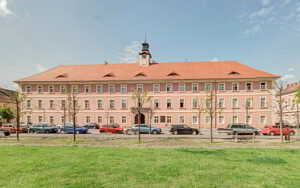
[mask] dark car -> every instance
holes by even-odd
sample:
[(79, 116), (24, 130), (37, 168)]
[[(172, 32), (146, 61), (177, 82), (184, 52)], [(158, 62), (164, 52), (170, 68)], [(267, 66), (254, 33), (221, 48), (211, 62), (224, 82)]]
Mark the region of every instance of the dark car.
[(172, 125), (170, 132), (173, 134), (177, 135), (178, 134), (191, 134), (195, 135), (199, 134), (199, 131), (197, 129), (189, 127), (190, 126), (184, 125), (179, 124), (177, 125)]
[(29, 133), (56, 133), (58, 132), (58, 128), (47, 123), (38, 123), (34, 125), (29, 128)]
[(88, 129), (99, 129), (100, 125), (99, 127), (99, 124), (95, 123), (87, 123), (89, 124), (84, 124), (86, 125), (82, 126)]
[[(63, 132), (67, 134), (72, 134), (74, 131), (74, 130), (73, 126), (68, 126), (70, 125), (63, 127), (61, 128), (61, 132)], [(80, 134), (86, 134), (88, 133), (88, 129), (84, 127), (82, 127), (76, 126), (75, 128), (75, 133)]]

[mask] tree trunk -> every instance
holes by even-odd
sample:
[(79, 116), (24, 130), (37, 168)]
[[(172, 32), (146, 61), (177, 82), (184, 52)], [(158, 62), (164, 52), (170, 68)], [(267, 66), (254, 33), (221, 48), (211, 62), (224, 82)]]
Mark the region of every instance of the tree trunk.
[(17, 141), (19, 141), (19, 137), (20, 127), (20, 105), (18, 99), (16, 102), (16, 106), (17, 110), (16, 108), (17, 115), (16, 113), (17, 117), (17, 133), (16, 131), (17, 137)]
[(73, 100), (73, 139), (74, 143), (76, 140), (76, 110), (75, 112), (76, 108), (75, 100)]
[(201, 130), (201, 126), (200, 123), (201, 125), (200, 118), (201, 118), (199, 114), (198, 119), (198, 127), (199, 135), (201, 135), (201, 131), (200, 128)]
[(213, 116), (209, 116), (211, 117), (211, 121), (210, 125), (211, 123), (210, 128), (210, 143), (213, 143), (213, 130), (212, 132), (213, 124)]
[(299, 125), (300, 127), (299, 118), (299, 105), (297, 102), (297, 113), (296, 111), (297, 119), (297, 127), (298, 131), (296, 132), (298, 132), (298, 136), (300, 136), (299, 132), (300, 134), (300, 129)]
[(140, 143), (140, 111), (138, 111), (138, 140)]

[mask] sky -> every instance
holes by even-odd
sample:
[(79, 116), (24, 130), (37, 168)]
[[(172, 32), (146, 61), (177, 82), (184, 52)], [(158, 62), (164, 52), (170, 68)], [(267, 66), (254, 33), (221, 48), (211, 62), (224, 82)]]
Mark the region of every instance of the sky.
[(281, 75), (283, 80), (289, 82), (300, 81), (300, 0), (174, 0), (66, 0), (0, 0), (0, 87), (4, 88), (15, 89), (17, 85), (12, 81), (35, 74), (60, 65), (82, 64), (125, 63), (135, 62), (146, 33), (153, 59), (158, 62), (207, 61), (219, 61), (234, 60), (264, 71)]

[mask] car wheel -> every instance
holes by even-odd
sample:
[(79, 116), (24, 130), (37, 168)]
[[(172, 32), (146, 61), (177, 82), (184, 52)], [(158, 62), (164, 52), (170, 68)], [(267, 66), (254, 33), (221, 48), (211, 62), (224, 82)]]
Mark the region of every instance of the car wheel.
[(295, 132), (289, 132), (290, 137), (291, 136), (294, 136), (295, 134)]
[(259, 132), (255, 132), (255, 135), (260, 135), (260, 133)]
[(177, 135), (178, 133), (178, 131), (174, 131), (174, 135)]
[(154, 135), (158, 134), (158, 131), (155, 130), (151, 133), (154, 134), (156, 134)]
[(48, 130), (46, 130), (45, 133), (48, 134), (51, 132)]
[(270, 132), (269, 134), (270, 136), (274, 136), (276, 134), (274, 132)]
[(192, 133), (193, 135), (197, 135), (197, 131), (193, 131)]

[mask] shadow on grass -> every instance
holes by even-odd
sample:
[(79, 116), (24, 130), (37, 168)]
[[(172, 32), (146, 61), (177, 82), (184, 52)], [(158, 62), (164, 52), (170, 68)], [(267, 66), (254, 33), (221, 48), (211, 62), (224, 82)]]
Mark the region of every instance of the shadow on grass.
[(258, 156), (256, 157), (249, 158), (245, 161), (249, 162), (254, 163), (258, 164), (256, 163), (263, 164), (269, 164), (276, 165), (288, 163), (286, 161), (278, 157), (264, 156)]
[(177, 151), (182, 152), (194, 154), (209, 155), (220, 155), (224, 156), (226, 154), (224, 150), (213, 150), (199, 149), (195, 149), (183, 148), (179, 148), (181, 149), (176, 149)]

